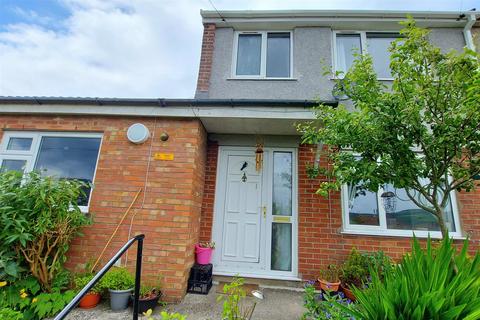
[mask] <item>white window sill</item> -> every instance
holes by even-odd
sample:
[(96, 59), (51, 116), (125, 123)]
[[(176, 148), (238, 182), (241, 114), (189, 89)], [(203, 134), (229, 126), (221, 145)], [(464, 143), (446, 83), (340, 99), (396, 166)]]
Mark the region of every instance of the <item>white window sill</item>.
[[(440, 239), (443, 237), (439, 231), (431, 231), (433, 232), (426, 231), (416, 230), (418, 231), (400, 230), (363, 230), (345, 229), (341, 231), (341, 234), (350, 235), (380, 236), (387, 237), (402, 237), (413, 238), (414, 234), (418, 238), (428, 238), (429, 236), (433, 239)], [(467, 238), (458, 233), (450, 233), (450, 238), (456, 240), (464, 240)]]
[(244, 80), (263, 81), (296, 81), (299, 79), (297, 78), (273, 78), (263, 77), (265, 78), (257, 77), (253, 78), (249, 77), (229, 77), (231, 78), (227, 78), (227, 80)]
[[(394, 80), (394, 78), (377, 78), (378, 81), (384, 81), (393, 82)], [(338, 77), (332, 76), (331, 75), (330, 80), (341, 80), (345, 78), (343, 77)]]

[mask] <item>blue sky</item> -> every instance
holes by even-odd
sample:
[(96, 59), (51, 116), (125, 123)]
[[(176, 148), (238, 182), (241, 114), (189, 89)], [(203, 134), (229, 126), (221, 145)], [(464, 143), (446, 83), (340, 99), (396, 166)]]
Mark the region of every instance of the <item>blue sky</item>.
[[(202, 28), (199, 9), (213, 9), (208, 0), (0, 0), (0, 95), (124, 97), (192, 97), (194, 93), (199, 59)], [(218, 10), (247, 9), (363, 9), (461, 11), (477, 7), (480, 11), (480, 0), (321, 0), (246, 0), (242, 1), (212, 0)]]

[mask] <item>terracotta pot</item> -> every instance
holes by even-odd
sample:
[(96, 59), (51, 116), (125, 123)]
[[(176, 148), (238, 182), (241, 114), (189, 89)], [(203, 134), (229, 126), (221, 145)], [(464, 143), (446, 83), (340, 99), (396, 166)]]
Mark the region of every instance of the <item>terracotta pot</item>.
[(101, 296), (99, 293), (89, 292), (80, 300), (79, 305), (80, 308), (87, 309), (93, 308), (98, 305), (99, 301), (100, 303)]
[(354, 302), (355, 300), (356, 302), (356, 298), (352, 291), (342, 284), (341, 288), (344, 293), (346, 298), (349, 299)]
[(338, 291), (341, 283), (340, 281), (338, 282), (330, 282), (322, 279), (318, 279), (318, 280), (320, 284), (320, 288), (325, 291)]

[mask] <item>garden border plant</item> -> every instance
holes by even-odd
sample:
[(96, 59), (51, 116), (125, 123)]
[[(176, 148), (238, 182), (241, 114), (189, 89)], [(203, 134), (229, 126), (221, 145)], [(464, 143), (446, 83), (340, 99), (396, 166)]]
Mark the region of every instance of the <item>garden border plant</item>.
[(70, 275), (63, 267), (71, 240), (80, 234), (80, 229), (91, 222), (90, 218), (81, 212), (77, 204), (79, 197), (83, 195), (82, 188), (86, 185), (79, 181), (44, 176), (38, 172), (23, 174), (18, 171), (0, 172), (0, 245), (4, 248), (14, 248), (14, 250), (3, 250), (0, 254), (0, 308), (2, 312), (14, 314), (19, 311), (25, 320), (38, 319), (55, 315), (59, 311), (74, 297), (74, 291), (67, 290), (70, 283)]
[(424, 250), (420, 244), (418, 238), (414, 238), (412, 245), (412, 252), (405, 255), (399, 265), (393, 268), (391, 272), (381, 274), (380, 270), (371, 269), (371, 282), (369, 288), (363, 290), (353, 288), (358, 304), (356, 310), (348, 310), (342, 306), (337, 305), (350, 315), (358, 319), (389, 319), (393, 320), (408, 319), (416, 320), (427, 319), (458, 320), (472, 320), (480, 318), (480, 255), (478, 250), (472, 258), (468, 256), (468, 239), (464, 242), (462, 250), (457, 253), (453, 240), (447, 237), (437, 246), (429, 237)]

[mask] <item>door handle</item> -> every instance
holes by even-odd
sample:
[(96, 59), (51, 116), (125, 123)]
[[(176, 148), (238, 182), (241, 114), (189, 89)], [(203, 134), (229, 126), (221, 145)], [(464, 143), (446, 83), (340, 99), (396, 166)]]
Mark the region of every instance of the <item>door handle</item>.
[(266, 219), (266, 214), (267, 210), (266, 206), (263, 206), (262, 209), (264, 219)]

